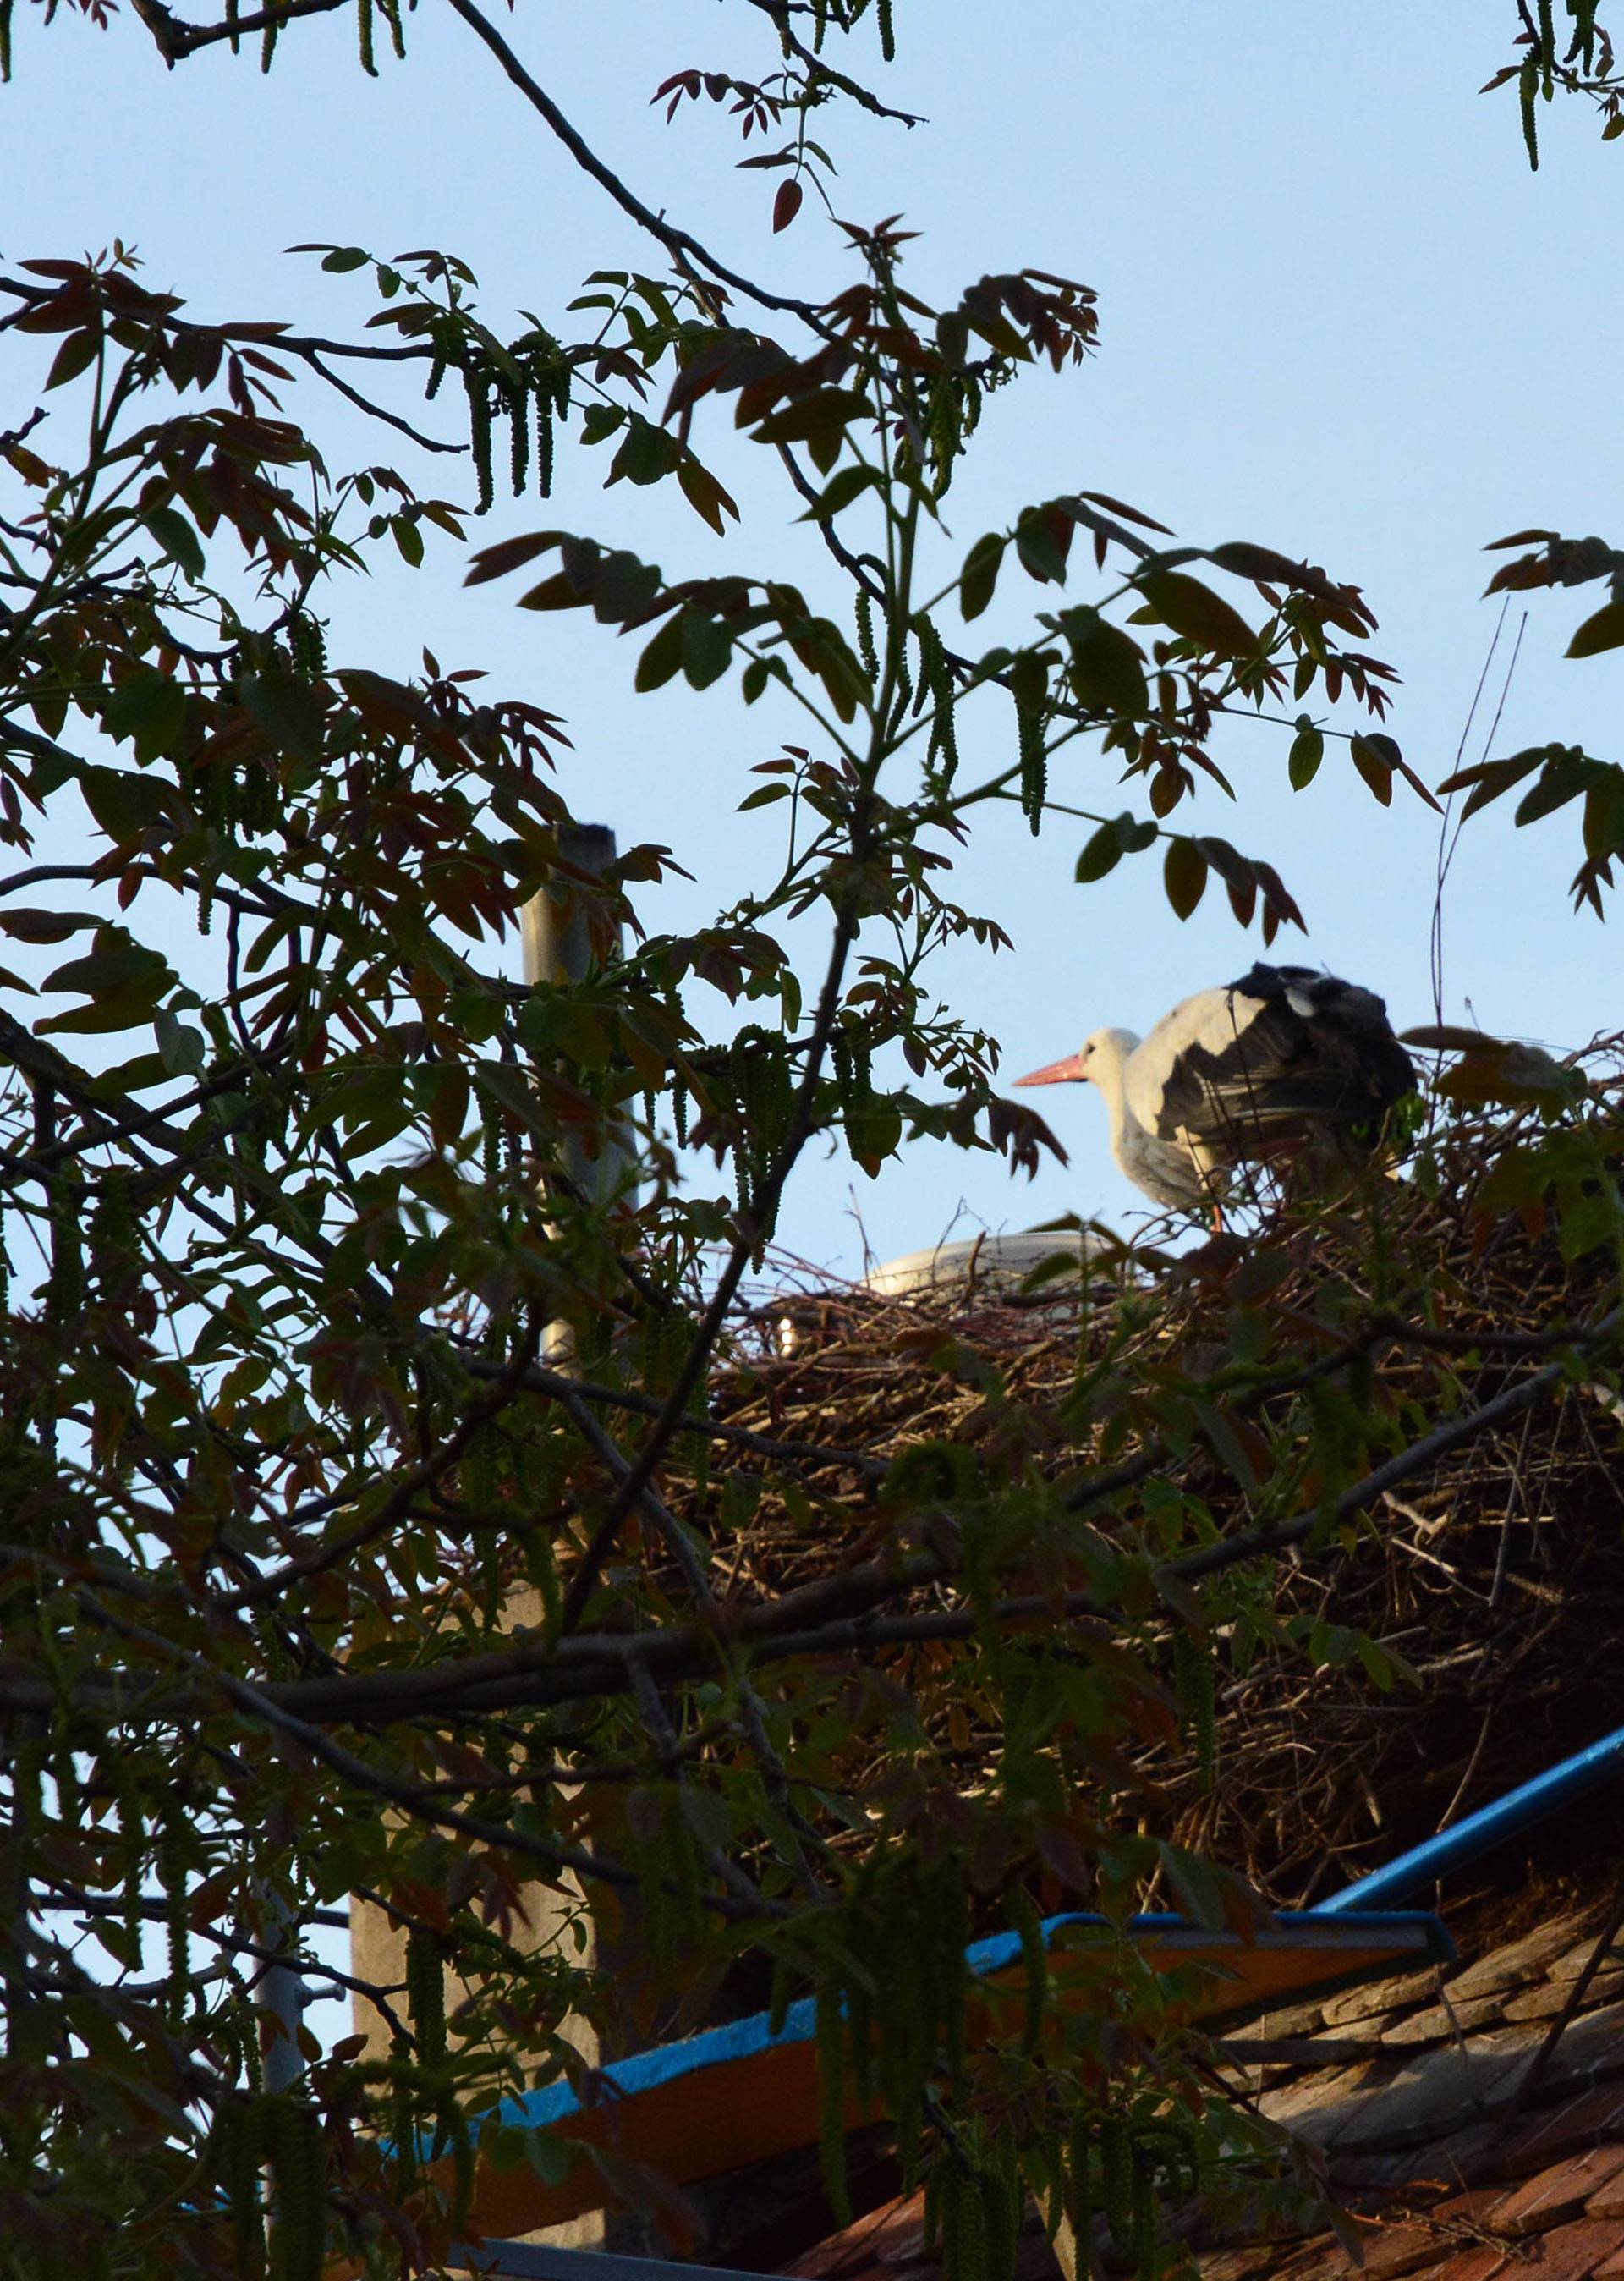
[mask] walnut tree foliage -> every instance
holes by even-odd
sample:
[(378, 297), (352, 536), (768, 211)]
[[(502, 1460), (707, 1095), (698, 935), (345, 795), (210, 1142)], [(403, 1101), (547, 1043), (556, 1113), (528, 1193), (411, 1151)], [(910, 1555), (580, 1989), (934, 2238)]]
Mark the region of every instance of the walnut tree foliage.
[[(1086, 489), (1021, 502), (966, 549), (946, 507), (990, 396), (1092, 353), (1097, 313), (1087, 285), (1023, 267), (974, 280), (939, 310), (910, 290), (903, 228), (845, 224), (849, 282), (818, 305), (786, 287), (843, 104), (886, 113), (897, 27), (885, 0), (746, 0), (736, 30), (762, 78), (679, 72), (658, 96), (732, 116), (786, 246), (773, 288), (741, 275), (596, 158), (520, 56), (534, 26), (449, 0), (508, 88), (648, 237), (647, 270), (588, 274), (572, 304), (504, 327), (452, 254), (304, 249), (376, 289), (376, 315), (356, 338), (225, 322), (147, 286), (130, 255), (12, 259), (0, 274), (12, 425), (0, 441), (0, 925), (24, 971), (0, 973), (0, 1157), (8, 1283), (0, 1345), (0, 2229), (9, 2272), (286, 2276), (430, 2269), (466, 2223), (479, 2165), (527, 2159), (488, 2119), (500, 2095), (586, 2071), (565, 2026), (584, 2017), (615, 2040), (694, 2025), (739, 1986), (818, 1999), (831, 2124), (853, 2079), (889, 2113), (965, 2281), (1007, 2267), (1023, 2184), (1081, 2222), (1098, 2204), (1150, 2271), (1158, 2199), (1300, 2190), (1262, 2127), (1215, 2099), (1172, 1989), (1120, 1959), (1087, 2018), (1031, 2003), (991, 2040), (966, 2037), (962, 1946), (972, 1931), (1085, 1906), (1120, 1915), (1155, 1890), (1209, 1922), (1243, 1921), (1254, 1903), (1226, 1869), (1167, 1843), (1134, 1752), (1206, 1740), (1224, 1661), (1267, 1635), (1269, 1563), (1288, 1545), (1329, 1541), (1434, 1448), (1440, 1420), (1382, 1398), (1370, 1357), (1426, 1310), (1382, 1249), (1376, 1183), (1370, 1292), (1317, 1325), (1274, 1318), (1266, 1272), (1236, 1286), (1226, 1345), (1136, 1376), (1094, 1342), (1062, 1415), (868, 1470), (873, 1527), (816, 1582), (763, 1601), (729, 1598), (727, 1544), (766, 1498), (805, 1510), (794, 1447), (717, 1423), (709, 1395), (797, 1164), (827, 1135), (871, 1173), (904, 1146), (948, 1145), (1035, 1165), (1047, 1130), (998, 1091), (995, 1043), (935, 998), (932, 954), (998, 924), (951, 901), (951, 854), (993, 801), (1075, 844), (1080, 884), (1148, 854), (1180, 918), (1215, 880), (1266, 945), (1299, 913), (1269, 862), (1184, 822), (1234, 715), (1272, 721), (1298, 790), (1335, 750), (1384, 802), (1418, 783), (1382, 723), (1387, 679), (1357, 587), (1250, 539), (1181, 540), (1148, 513)], [(601, 876), (573, 860), (563, 721), (431, 654), (408, 683), (345, 653), (334, 581), (373, 553), (459, 549), (497, 495), (543, 499), (562, 452), (595, 452), (608, 482), (672, 485), (727, 546), (722, 575), (689, 578), (580, 532), (532, 529), (473, 553), (493, 607), (567, 612), (582, 644), (626, 636), (637, 689), (735, 687), (754, 710), (732, 792), (786, 819), (781, 865), (689, 935), (648, 932), (638, 898), (684, 851), (632, 846)], [(373, 1991), (393, 2033), (383, 2060), (343, 2039), (266, 2075), (266, 1968), (293, 1955), (313, 1983), (349, 1984), (303, 1943), (365, 1894), (408, 1932), (406, 1983)], [(128, 22), (85, 0), (109, 37), (151, 40), (171, 66), (223, 42), (266, 65), (325, 0), (193, 19), (136, 0)], [(1476, 801), (1538, 768), (1534, 814), (1584, 793), (1588, 894), (1624, 835), (1613, 765), (1553, 750), (1478, 773)], [(1618, 102), (1598, 11), (1572, 8), (1572, 50), (1530, 19), (1519, 85)], [(1615, 581), (1576, 650), (1624, 639), (1618, 556), (1540, 534), (1509, 583)], [(584, 924), (595, 958), (579, 982), (517, 982), (519, 914), (538, 894)], [(385, 463), (340, 470), (320, 443), (333, 387), (375, 414)], [(411, 57), (399, 0), (358, 0), (359, 67)], [(522, 1896), (543, 1884), (598, 1936), (527, 1951)], [(994, 1781), (965, 1781), (948, 1737), (969, 1712), (1000, 1736)], [(827, 543), (816, 590), (777, 575), (780, 534), (800, 517)], [(869, 1659), (897, 1642), (941, 1646), (923, 1695)], [(761, 448), (736, 501), (706, 459), (725, 429)], [(423, 487), (433, 422), (459, 452), (453, 504)], [(681, 2224), (668, 2191), (617, 2162), (613, 2194)], [(1317, 1632), (1305, 1650), (1392, 1675), (1374, 1644)], [(1022, 604), (1020, 638), (978, 647), (995, 588)], [(635, 1953), (638, 2014), (609, 1962)]]

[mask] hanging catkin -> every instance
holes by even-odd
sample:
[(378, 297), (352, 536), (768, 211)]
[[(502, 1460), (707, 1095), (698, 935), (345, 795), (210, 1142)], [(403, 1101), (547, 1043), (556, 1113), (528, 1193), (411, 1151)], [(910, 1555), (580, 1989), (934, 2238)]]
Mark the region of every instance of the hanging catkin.
[(492, 454), (492, 411), (489, 385), (484, 375), (471, 364), (464, 367), (464, 376), (468, 403), (471, 444), (477, 484), (476, 512), (481, 514), (489, 512), (495, 499)]
[(263, 2281), (266, 2264), (260, 2175), (266, 2150), (262, 2100), (256, 2096), (226, 2098), (219, 2112), (217, 2129), (220, 2143), (219, 2177), (231, 2210), (235, 2251), (233, 2270), (237, 2281)]
[(1156, 2262), (1156, 2210), (1153, 2167), (1147, 2159), (1134, 2161), (1132, 2179), (1132, 2250), (1140, 2281), (1152, 2281)]
[(325, 2249), (325, 2196), (324, 2151), (319, 2116), (304, 2099), (290, 2095), (270, 2101), (270, 2148), (275, 2208), (276, 2281), (321, 2281)]
[(1022, 2050), (1027, 2057), (1036, 2057), (1041, 2046), (1047, 1996), (1048, 1974), (1046, 1948), (1039, 1913), (1024, 1890), (1017, 1888), (1009, 1897), (1007, 1904), (1012, 1922), (1020, 1938), (1025, 1983), (1026, 2013)]
[(515, 499), (522, 495), (528, 470), (530, 441), (530, 392), (520, 388), (510, 390), (505, 405), (511, 428), (511, 456), (510, 469), (512, 489)]
[(1135, 2215), (1134, 2162), (1131, 2136), (1126, 2118), (1113, 2113), (1103, 2118), (1099, 2134), (1102, 2204), (1113, 2241), (1120, 2249), (1128, 2250), (1132, 2238)]
[(1078, 2271), (1084, 2271), (1089, 2262), (1094, 2215), (1094, 2207), (1091, 2136), (1087, 2122), (1080, 2117), (1074, 2120), (1067, 2141), (1065, 2157), (1065, 2208), (1076, 2241)]
[(854, 607), (859, 659), (872, 687), (877, 685), (880, 673), (878, 654), (875, 644), (872, 599), (866, 587), (858, 586)]
[(1039, 834), (1047, 792), (1047, 764), (1041, 709), (1017, 700), (1020, 804), (1033, 836)]
[(439, 1943), (430, 1931), (415, 1926), (409, 1931), (406, 1945), (406, 1980), (410, 2017), (420, 2061), (426, 2068), (437, 2068), (444, 2061), (446, 2048), (443, 1969)]
[(838, 1989), (826, 1984), (817, 1991), (815, 2016), (815, 2046), (819, 2068), (820, 2101), (820, 2154), (822, 2182), (836, 2225), (844, 2225), (851, 2222), (845, 2158), (845, 2031)]
[(157, 1866), (165, 1906), (165, 1920), (167, 1937), (167, 1981), (165, 2001), (171, 2021), (178, 2022), (185, 2016), (189, 1991), (189, 1928), (188, 1919), (189, 1895), (185, 1844), (178, 1812), (166, 1821), (158, 1850)]

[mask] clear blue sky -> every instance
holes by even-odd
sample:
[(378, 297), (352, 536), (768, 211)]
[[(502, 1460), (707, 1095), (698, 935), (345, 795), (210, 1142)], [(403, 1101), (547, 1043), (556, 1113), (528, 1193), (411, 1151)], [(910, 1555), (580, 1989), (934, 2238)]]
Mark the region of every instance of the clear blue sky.
[[(918, 130), (832, 119), (840, 212), (865, 222), (900, 210), (924, 236), (909, 258), (920, 290), (945, 297), (984, 269), (1033, 265), (1081, 277), (1100, 293), (1102, 354), (1080, 374), (1035, 379), (994, 401), (952, 521), (961, 545), (1032, 499), (1081, 486), (1127, 498), (1198, 544), (1246, 537), (1303, 553), (1364, 586), (1382, 622), (1374, 646), (1404, 676), (1390, 728), (1429, 782), (1447, 773), (1497, 613), (1482, 599), (1487, 542), (1528, 523), (1619, 537), (1617, 244), (1624, 157), (1571, 104), (1544, 114), (1544, 163), (1529, 175), (1511, 96), (1475, 93), (1508, 50), (1512, 8), (1422, 9), (1405, 0), (1309, 10), (1297, 0), (1187, 0), (1157, 10), (1099, 0), (902, 0), (890, 99), (929, 116)], [(471, 260), (498, 329), (517, 306), (555, 314), (589, 267), (658, 261), (524, 108), (458, 21), (428, 0), (409, 24), (410, 60), (361, 78), (350, 17), (295, 27), (269, 79), (218, 50), (167, 75), (139, 28), (20, 15), (14, 84), (0, 95), (5, 258), (95, 249), (120, 234), (204, 316), (280, 315), (335, 331), (371, 308), (361, 290), (283, 251), (299, 239), (358, 241), (382, 253), (439, 244)], [(779, 849), (774, 817), (734, 817), (750, 766), (795, 731), (718, 693), (632, 700), (629, 651), (579, 618), (519, 615), (508, 586), (462, 591), (463, 551), (447, 544), (419, 574), (382, 574), (342, 597), (334, 654), (412, 667), (421, 643), (568, 715), (578, 753), (563, 779), (579, 811), (672, 846), (698, 882), (648, 907), (651, 924), (691, 924), (767, 868)], [(1239, 973), (1257, 954), (1213, 894), (1185, 926), (1163, 904), (1151, 858), (1086, 890), (1071, 884), (1081, 828), (1056, 823), (1035, 843), (1018, 817), (986, 828), (958, 873), (963, 899), (1011, 927), (1014, 955), (943, 962), (943, 990), (1005, 1041), (1010, 1075), (1068, 1050), (1103, 1021), (1143, 1028), (1185, 991)], [(809, 206), (783, 240), (766, 227), (772, 178), (735, 174), (732, 137), (709, 106), (668, 129), (647, 97), (680, 66), (770, 67), (764, 27), (750, 10), (679, 0), (520, 1), (511, 36), (593, 143), (640, 191), (747, 271), (814, 294), (844, 281), (841, 239)], [(1280, 948), (1379, 987), (1400, 1025), (1431, 1018), (1427, 956), (1436, 822), (1412, 800), (1379, 810), (1336, 754), (1308, 795), (1287, 792), (1283, 740), (1238, 727), (1227, 748), (1242, 805), (1203, 796), (1199, 823), (1278, 862), (1312, 926)], [(1566, 907), (1575, 838), (1566, 821), (1520, 834), (1497, 809), (1468, 828), (1447, 906), (1449, 1014), (1566, 1048), (1624, 1021), (1611, 934)], [(881, 1257), (935, 1241), (963, 1202), (974, 1224), (1020, 1226), (1065, 1210), (1127, 1215), (1137, 1202), (1107, 1156), (1101, 1103), (1081, 1090), (1043, 1097), (1072, 1148), (1072, 1166), (1015, 1188), (994, 1162), (919, 1147), (875, 1185), (840, 1161), (810, 1167), (782, 1233), (804, 1255), (854, 1264), (850, 1187)], [(634, 545), (676, 574), (737, 566), (816, 577), (811, 544), (766, 489), (743, 537), (719, 542), (687, 513), (627, 486), (600, 497), (594, 459), (567, 471), (553, 505), (499, 503), (480, 540), (556, 521)], [(1584, 595), (1535, 599), (1496, 751), (1558, 737), (1609, 756), (1624, 683), (1620, 656), (1562, 662)], [(1114, 809), (1112, 770), (1086, 751), (1055, 773), (1060, 796)], [(380, 449), (321, 413), (333, 458)], [(451, 498), (471, 488), (450, 461), (435, 481)]]

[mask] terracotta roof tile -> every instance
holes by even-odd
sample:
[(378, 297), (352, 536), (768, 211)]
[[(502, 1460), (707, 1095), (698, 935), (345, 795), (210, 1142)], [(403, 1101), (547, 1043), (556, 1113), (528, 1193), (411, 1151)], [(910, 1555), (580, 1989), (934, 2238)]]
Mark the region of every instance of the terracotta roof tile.
[(1507, 2139), (1500, 2151), (1499, 2164), (1504, 2175), (1514, 2177), (1597, 2144), (1624, 2135), (1624, 2087), (1605, 2085), (1534, 2120)]
[(1616, 2166), (1587, 2202), (1588, 2214), (1598, 2216), (1624, 2216), (1624, 2144), (1598, 2149), (1599, 2153), (1617, 2154), (1618, 2160)]
[(1398, 2281), (1398, 2277), (1412, 2273), (1421, 2266), (1435, 2264), (1444, 2246), (1436, 2230), (1428, 2223), (1419, 2222), (1381, 2227), (1366, 2237), (1364, 2271), (1367, 2281)]
[(1335, 2236), (1326, 2235), (1305, 2246), (1271, 2269), (1272, 2281), (1345, 2281), (1357, 2271), (1344, 2247)]
[(1624, 2146), (1615, 2145), (1590, 2149), (1550, 2166), (1499, 2199), (1488, 2219), (1491, 2229), (1514, 2238), (1545, 2231), (1586, 2211), (1591, 2199), (1624, 2165)]
[(1428, 2222), (1441, 2233), (1463, 2238), (1474, 2235), (1481, 2236), (1494, 2231), (1489, 2219), (1497, 2204), (1507, 2199), (1504, 2192), (1492, 2186), (1476, 2186), (1457, 2192), (1432, 2204), (1428, 2210)]
[(1278, 2246), (1253, 2242), (1240, 2248), (1210, 2253), (1200, 2259), (1200, 2268), (1205, 2281), (1247, 2281), (1247, 2277), (1274, 2262), (1278, 2255)]
[[(1365, 2222), (1365, 2281), (1624, 2281), (1624, 1954), (1598, 1975), (1537, 2078), (1529, 2071), (1593, 1946), (1572, 1912), (1451, 1974), (1434, 1967), (1257, 2016), (1235, 2038), (1229, 2069), (1253, 2087), (1263, 2114), (1320, 2152), (1332, 2192)], [(788, 2269), (807, 2281), (940, 2281), (922, 2244), (920, 2197), (888, 2204)], [(1249, 2242), (1239, 2226), (1197, 2254), (1204, 2281), (1359, 2281), (1358, 2266), (1335, 2233)], [(1035, 2223), (1021, 2240), (1017, 2281), (1053, 2281), (1055, 2255)]]
[(1586, 2281), (1624, 2245), (1624, 2220), (1598, 2220), (1586, 2217), (1572, 2221), (1524, 2241), (1507, 2259), (1508, 2272), (1538, 2277), (1536, 2281)]
[(920, 2253), (922, 2257), (922, 2193), (884, 2203), (804, 2254), (783, 2269), (807, 2281), (843, 2281), (873, 2269), (883, 2270), (890, 2262), (889, 2253), (912, 2235), (921, 2234)]
[(1451, 2255), (1434, 2269), (1428, 2281), (1488, 2281), (1505, 2262), (1504, 2252), (1496, 2246), (1486, 2245), (1461, 2251)]

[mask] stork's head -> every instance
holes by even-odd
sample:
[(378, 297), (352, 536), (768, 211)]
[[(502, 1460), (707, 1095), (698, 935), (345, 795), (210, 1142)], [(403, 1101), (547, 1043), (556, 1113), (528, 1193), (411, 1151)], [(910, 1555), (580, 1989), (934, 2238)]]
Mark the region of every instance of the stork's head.
[(1020, 1086), (1062, 1082), (1093, 1082), (1110, 1087), (1114, 1079), (1118, 1080), (1124, 1063), (1140, 1041), (1134, 1033), (1121, 1028), (1104, 1028), (1092, 1032), (1077, 1053), (1035, 1071), (1015, 1081)]

